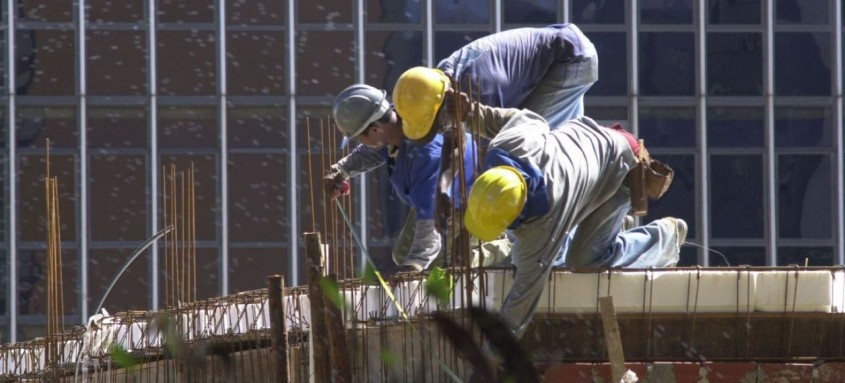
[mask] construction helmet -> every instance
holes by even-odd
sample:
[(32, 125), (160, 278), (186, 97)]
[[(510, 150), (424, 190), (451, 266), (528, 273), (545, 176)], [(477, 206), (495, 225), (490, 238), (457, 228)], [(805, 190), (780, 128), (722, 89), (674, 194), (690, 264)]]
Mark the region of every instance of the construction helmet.
[(468, 198), (467, 209), (464, 218), (464, 223), (468, 231), (476, 237), (483, 241), (490, 241), (496, 239), (512, 223), (516, 220), (525, 204), (527, 196), (527, 187), (525, 179), (519, 171), (509, 166), (497, 166), (486, 171), (477, 178), (473, 185)]
[(382, 117), (389, 110), (390, 105), (386, 99), (386, 91), (375, 88), (365, 84), (356, 84), (348, 87), (335, 97), (332, 109), (333, 116), (338, 129), (345, 135), (344, 147), (349, 138), (353, 138), (361, 134), (369, 125)]
[(441, 70), (422, 67), (414, 67), (404, 72), (396, 82), (393, 92), (393, 97), (397, 113), (401, 116), (403, 131), (406, 137), (415, 140), (425, 137), (430, 131), (438, 110), (444, 98), (446, 91), (449, 86), (449, 79)]

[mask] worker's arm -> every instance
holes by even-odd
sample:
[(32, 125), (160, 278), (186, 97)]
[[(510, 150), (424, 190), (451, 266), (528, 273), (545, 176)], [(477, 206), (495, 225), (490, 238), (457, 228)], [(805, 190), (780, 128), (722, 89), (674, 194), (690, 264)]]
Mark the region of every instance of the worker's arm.
[(363, 145), (359, 145), (349, 154), (330, 167), (329, 171), (323, 178), (325, 192), (334, 197), (342, 193), (342, 183), (350, 178), (372, 170), (384, 164), (384, 156), (377, 150), (367, 147)]

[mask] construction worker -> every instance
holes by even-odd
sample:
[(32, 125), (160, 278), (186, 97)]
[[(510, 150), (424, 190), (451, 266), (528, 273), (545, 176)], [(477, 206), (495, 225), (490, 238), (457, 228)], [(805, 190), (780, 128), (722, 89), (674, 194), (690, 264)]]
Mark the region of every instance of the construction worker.
[[(439, 131), (454, 121), (464, 121), (467, 113), (474, 112), (482, 136), (491, 140), (481, 169), (488, 169), (477, 178), (469, 194), (464, 221), (467, 230), (482, 241), (495, 238), (508, 228), (516, 239), (511, 252), (512, 262), (517, 268), (512, 287), (502, 307), (502, 317), (517, 337), (522, 335), (534, 311), (553, 264), (563, 256), (570, 267), (664, 267), (676, 264), (687, 233), (687, 225), (683, 220), (667, 217), (621, 233), (622, 223), (631, 205), (630, 189), (624, 179), (639, 161), (650, 161), (636, 139), (622, 128), (612, 129), (603, 127), (586, 117), (567, 121), (552, 129), (544, 118), (529, 110), (498, 108), (475, 104), (471, 110), (468, 96), (461, 92), (456, 98), (461, 103), (441, 103), (450, 97), (452, 90), (442, 85), (449, 80), (439, 71), (416, 67), (402, 75), (393, 91), (400, 115), (415, 115), (414, 107), (430, 113), (429, 127)], [(419, 102), (401, 106), (397, 101), (407, 96), (404, 92), (411, 92), (430, 103)]]
[[(340, 195), (348, 185), (347, 179), (386, 164), (390, 181), (398, 197), (411, 208), (407, 219), (398, 237), (392, 253), (393, 259), (402, 271), (420, 271), (429, 267), (441, 251), (441, 238), (434, 221), (434, 200), (443, 138), (439, 135), (426, 144), (417, 144), (404, 137), (401, 119), (387, 100), (385, 91), (363, 84), (357, 84), (348, 87), (335, 97), (332, 113), (338, 129), (345, 135), (343, 146), (352, 138), (362, 143), (348, 155), (331, 166), (331, 170), (324, 178), (324, 189), (333, 197)], [(485, 258), (480, 261), (485, 266), (501, 261), (509, 254), (510, 244), (506, 239), (484, 244)], [(474, 178), (473, 166), (475, 157), (473, 149), (465, 153), (465, 180), (470, 183)], [(477, 252), (474, 257), (475, 266), (479, 263)]]

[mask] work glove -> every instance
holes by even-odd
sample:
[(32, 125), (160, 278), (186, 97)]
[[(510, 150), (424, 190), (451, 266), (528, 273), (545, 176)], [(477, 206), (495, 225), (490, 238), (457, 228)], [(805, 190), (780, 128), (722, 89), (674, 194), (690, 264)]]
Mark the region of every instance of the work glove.
[(330, 198), (338, 198), (336, 197), (350, 194), (351, 189), (348, 181), (342, 173), (338, 171), (332, 171), (323, 178), (324, 187), (324, 191), (332, 197)]

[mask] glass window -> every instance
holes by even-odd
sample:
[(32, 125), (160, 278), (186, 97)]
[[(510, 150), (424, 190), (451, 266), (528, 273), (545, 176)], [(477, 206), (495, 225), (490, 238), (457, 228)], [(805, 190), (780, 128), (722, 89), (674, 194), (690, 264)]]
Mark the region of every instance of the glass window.
[(135, 148), (142, 149), (148, 147), (147, 117), (149, 112), (146, 107), (120, 106), (89, 106), (87, 113), (88, 120), (86, 125), (87, 133), (87, 143), (89, 147), (102, 149)]
[(92, 155), (89, 159), (90, 223), (90, 236), (93, 241), (144, 241), (147, 237), (146, 223), (147, 219), (147, 170), (146, 157), (142, 154), (137, 155)]
[(479, 38), (489, 35), (487, 32), (435, 32), (435, 37), (434, 50), (435, 58), (434, 62), (437, 63), (449, 56), (455, 51), (461, 48), (465, 45)]
[(163, 30), (158, 33), (157, 56), (162, 59), (157, 61), (158, 76), (158, 89), (161, 95), (214, 95), (216, 91), (216, 64), (215, 53), (216, 45), (214, 32), (197, 30), (183, 31)]
[(503, 2), (503, 12), (505, 23), (550, 25), (555, 23), (557, 19), (557, 2), (554, 0), (512, 0)]
[(227, 23), (231, 25), (254, 25), (258, 24), (271, 25), (283, 25), (286, 21), (286, 15), (285, 2), (270, 0), (226, 0), (226, 9)]
[[(7, 30), (3, 24), (0, 28), (0, 92), (4, 97), (7, 93), (7, 78), (6, 59), (7, 55), (6, 53), (7, 49), (6, 44), (7, 34)], [(5, 105), (5, 100), (2, 104)]]
[(754, 148), (762, 148), (764, 144), (764, 123), (763, 110), (759, 108), (722, 108), (710, 107), (707, 112), (707, 140), (708, 146), (715, 148), (739, 147)]
[(45, 95), (73, 95), (75, 90), (76, 47), (73, 30), (27, 30), (23, 29), (16, 32), (19, 36), (16, 40), (22, 43), (15, 47), (17, 56), (16, 79), (17, 90), (19, 94)]
[(639, 137), (644, 139), (647, 146), (651, 148), (664, 147), (695, 147), (696, 142), (695, 133), (695, 109), (691, 107), (669, 107), (665, 108), (641, 107), (639, 114)]
[(423, 65), (422, 41), (423, 37), (421, 32), (398, 31), (394, 32), (367, 32), (365, 45), (369, 53), (366, 58), (367, 65), (366, 78), (366, 83), (376, 87), (384, 89), (391, 93), (396, 81), (404, 71), (413, 67)]
[(284, 33), (267, 31), (257, 32), (238, 31), (228, 33), (227, 50), (227, 65), (228, 93), (232, 95), (282, 95), (286, 93), (284, 55), (283, 53), (285, 42)]
[(296, 64), (298, 93), (306, 95), (333, 96), (354, 82), (355, 52), (354, 37), (352, 32), (316, 31), (297, 31), (297, 47)]
[[(288, 249), (282, 248), (230, 248), (228, 269), (229, 275), (229, 286), (231, 294), (239, 292), (261, 289), (267, 287), (267, 276), (275, 274), (285, 274), (289, 267), (288, 262), (290, 257)], [(290, 281), (286, 281), (286, 285), (290, 285)]]
[[(18, 296), (18, 313), (22, 315), (46, 315), (48, 311), (48, 287), (47, 274), (49, 266), (47, 262), (47, 249), (35, 249), (17, 248)], [(78, 313), (79, 291), (78, 287), (79, 261), (76, 250), (61, 248), (61, 281), (56, 281), (62, 296), (64, 315), (74, 315)], [(65, 326), (69, 328), (72, 324), (66, 321)]]
[(315, 0), (309, 1), (297, 2), (299, 15), (298, 20), (301, 23), (317, 23), (321, 24), (348, 23), (352, 21), (353, 2), (346, 0)]
[(641, 0), (640, 5), (640, 19), (642, 24), (691, 24), (693, 20), (692, 0)]
[(754, 24), (758, 25), (761, 23), (762, 7), (762, 0), (709, 0), (708, 13), (708, 20), (710, 24)]
[(640, 33), (639, 83), (643, 95), (693, 95), (694, 91), (695, 67), (694, 33), (650, 33)]
[[(163, 169), (160, 176), (159, 189), (167, 188), (168, 200), (172, 200), (173, 192), (171, 188), (175, 187), (176, 201), (182, 201), (182, 186), (183, 178), (187, 189), (189, 184), (191, 167), (193, 164), (194, 174), (196, 237), (197, 241), (215, 241), (217, 237), (217, 215), (219, 203), (217, 193), (218, 183), (216, 157), (211, 155), (163, 154), (160, 161)], [(156, 194), (161, 199), (163, 193), (160, 189)], [(168, 217), (173, 218), (172, 213), (168, 212)], [(186, 198), (190, 198), (186, 193)], [(162, 219), (163, 214), (159, 214)]]
[(614, 95), (623, 96), (627, 96), (628, 82), (628, 66), (627, 37), (626, 33), (606, 32), (592, 32), (587, 35), (595, 46), (598, 54), (600, 66), (599, 80), (587, 91), (587, 96), (609, 96)]
[(648, 214), (643, 221), (647, 222), (668, 216), (683, 218), (688, 224), (688, 232), (687, 241), (695, 241), (696, 225), (695, 213), (696, 195), (695, 159), (693, 155), (662, 155), (652, 150), (652, 156), (668, 165), (674, 170), (675, 176), (671, 186), (663, 197), (656, 201), (649, 201)]
[[(196, 288), (195, 293), (196, 300), (200, 300), (218, 297), (221, 295), (220, 282), (221, 265), (219, 251), (215, 248), (208, 248), (198, 247), (196, 250), (196, 275), (200, 276), (190, 285), (187, 280), (179, 283), (180, 289), (185, 296), (195, 283)], [(160, 254), (162, 265), (159, 276), (162, 286), (159, 290), (160, 292), (160, 301), (162, 306), (173, 306), (173, 293), (169, 298), (167, 289), (165, 287), (166, 281), (172, 284), (174, 283), (173, 276), (177, 271), (181, 272), (185, 272), (187, 267), (194, 267), (185, 260), (182, 267), (176, 267), (167, 265), (165, 261), (173, 258), (166, 255), (161, 250)]]
[(92, 22), (135, 22), (142, 21), (145, 15), (144, 0), (123, 0), (119, 1), (109, 0), (86, 0), (86, 7), (88, 20)]
[(829, 155), (778, 155), (777, 160), (777, 167), (778, 235), (783, 238), (803, 238), (830, 239), (832, 235), (831, 216), (833, 209), (832, 202), (831, 161)]
[(629, 129), (628, 122), (628, 111), (627, 107), (593, 107), (588, 104), (585, 108), (585, 115), (590, 117), (597, 121), (600, 124), (607, 126), (613, 125), (615, 123), (620, 123), (627, 129)]
[[(288, 176), (287, 172), (288, 156), (279, 154), (260, 154), (229, 154), (229, 161), (229, 232), (231, 241), (260, 242), (274, 242), (286, 241), (288, 236), (287, 189)], [(315, 184), (314, 193), (322, 193), (321, 183)], [(322, 172), (314, 171), (320, 176), (318, 181), (322, 183)], [(304, 165), (299, 169), (308, 169)], [(307, 194), (309, 189), (303, 188)]]
[[(17, 176), (18, 188), (18, 241), (47, 242), (47, 233), (45, 225), (45, 192), (46, 159), (44, 155), (38, 155), (21, 155), (18, 159), (19, 172)], [(50, 177), (58, 177), (59, 209), (61, 225), (61, 235), (63, 241), (73, 241), (76, 235), (75, 229), (76, 199), (75, 161), (73, 155), (59, 154), (52, 152), (50, 158)]]
[[(132, 263), (126, 269), (121, 276), (117, 277), (115, 284), (104, 302), (103, 307), (111, 313), (123, 312), (131, 310), (148, 310), (150, 306), (150, 289), (149, 256), (141, 255)], [(133, 249), (90, 249), (88, 260), (88, 285), (90, 297), (90, 310), (96, 309), (95, 305), (102, 299), (106, 289), (133, 251)], [(164, 261), (160, 252), (160, 262)]]
[(157, 0), (157, 14), (159, 22), (192, 23), (204, 22), (209, 23), (214, 21), (215, 15), (214, 0), (198, 0), (189, 2), (181, 0)]
[(18, 147), (44, 148), (48, 138), (52, 148), (76, 148), (78, 144), (78, 135), (75, 118), (75, 109), (71, 106), (29, 106), (17, 108), (16, 117)]
[(145, 31), (126, 31), (88, 30), (86, 37), (88, 45), (87, 68), (88, 92), (93, 95), (143, 95), (147, 93), (147, 68), (146, 57), (147, 53)]
[(742, 265), (759, 266), (767, 266), (767, 250), (763, 247), (714, 247), (712, 251), (708, 253), (709, 261), (711, 266), (738, 266)]
[(761, 155), (710, 155), (710, 182), (709, 199), (719, 203), (710, 205), (711, 231), (713, 238), (746, 238), (762, 239), (764, 235), (764, 224), (763, 160)]
[(624, 24), (626, 19), (625, 14), (626, 6), (624, 0), (572, 0), (572, 14), (571, 12), (572, 21), (577, 24)]
[(761, 95), (763, 86), (763, 57), (762, 53), (763, 47), (761, 33), (707, 33), (707, 91), (709, 95)]
[[(327, 125), (328, 120), (331, 116), (331, 110), (329, 106), (298, 105), (296, 126), (300, 127), (300, 132), (297, 136), (297, 149), (301, 154), (308, 150), (309, 146), (308, 138), (309, 126), (311, 138), (310, 147), (312, 152), (318, 152), (321, 150), (325, 150), (336, 157), (340, 148), (342, 137), (338, 130)], [(354, 143), (348, 146), (355, 147)]]
[(435, 23), (462, 24), (485, 24), (489, 22), (489, 18), (490, 2), (486, 0), (434, 0), (435, 11)]
[(828, 0), (776, 0), (776, 4), (775, 13), (777, 24), (807, 24), (826, 25), (830, 16), (830, 12), (828, 4)]
[[(3, 289), (4, 294), (0, 299), (0, 315), (5, 316), (9, 314), (8, 305), (8, 295), (6, 292), (9, 285), (9, 276), (8, 269), (9, 261), (6, 254), (8, 253), (4, 249), (0, 249), (0, 284), (5, 287)], [(0, 340), (8, 340), (7, 327), (0, 327), (0, 333), (2, 337)], [(1, 196), (0, 200), (2, 200)]]
[(833, 248), (829, 247), (778, 247), (777, 263), (782, 266), (793, 265), (799, 265), (803, 266), (805, 263), (810, 266), (829, 266), (834, 264), (834, 255)]
[(286, 107), (282, 105), (252, 106), (235, 106), (230, 104), (227, 116), (228, 125), (227, 129), (228, 137), (227, 143), (231, 149), (238, 148), (258, 148), (277, 149), (286, 148), (288, 140), (287, 134)]
[(832, 137), (832, 127), (833, 123), (830, 109), (822, 108), (776, 107), (775, 112), (775, 146), (779, 148), (791, 148), (802, 147), (806, 148), (821, 147), (831, 148), (833, 144)]
[(191, 107), (165, 106), (160, 108), (158, 115), (159, 145), (163, 148), (214, 148), (219, 146), (217, 131), (217, 113), (215, 107)]
[(53, 22), (68, 22), (73, 21), (73, 9), (74, 3), (70, 1), (38, 0), (20, 0), (15, 3), (19, 4), (17, 11), (18, 20)]
[(367, 0), (367, 10), (366, 14), (368, 23), (419, 23), (421, 19), (421, 2), (417, 0), (386, 1), (384, 0)]
[(698, 259), (698, 251), (695, 247), (687, 245), (688, 246), (682, 246), (679, 253), (679, 260), (676, 266), (681, 267), (685, 267), (694, 266), (699, 264)]
[(775, 34), (775, 55), (774, 59), (775, 73), (775, 88), (777, 96), (799, 96), (810, 95), (829, 96), (831, 92), (831, 84), (830, 37), (828, 33), (779, 32)]

